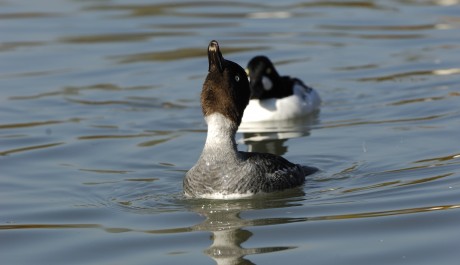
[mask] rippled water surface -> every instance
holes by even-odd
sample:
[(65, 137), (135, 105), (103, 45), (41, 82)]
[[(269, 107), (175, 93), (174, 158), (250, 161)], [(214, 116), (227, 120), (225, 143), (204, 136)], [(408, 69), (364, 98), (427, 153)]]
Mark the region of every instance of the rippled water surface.
[[(459, 259), (460, 233), (460, 6), (459, 0), (321, 1), (192, 1), (2, 0), (0, 6), (0, 255), (2, 264), (357, 264), (457, 264)], [(197, 160), (207, 134), (202, 116), (198, 97), (207, 69), (206, 47), (211, 39), (218, 40), (225, 57), (244, 66), (255, 55), (264, 54), (272, 58), (281, 73), (298, 77), (318, 90), (323, 100), (320, 113), (308, 119), (284, 124), (271, 132), (242, 132), (237, 135), (240, 150), (264, 151), (282, 155), (292, 161), (321, 168), (302, 188), (241, 200), (221, 201), (185, 199), (182, 195), (182, 180), (185, 173)]]

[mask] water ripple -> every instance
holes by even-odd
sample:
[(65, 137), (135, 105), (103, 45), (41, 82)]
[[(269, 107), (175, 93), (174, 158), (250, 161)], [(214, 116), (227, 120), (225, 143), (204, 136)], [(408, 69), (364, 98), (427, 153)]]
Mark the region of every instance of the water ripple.
[(10, 154), (22, 152), (35, 150), (40, 149), (44, 149), (61, 145), (66, 144), (63, 142), (59, 142), (57, 143), (53, 143), (38, 145), (30, 146), (19, 148), (12, 149), (3, 151), (0, 151), (0, 156), (3, 156), (10, 155)]
[(195, 34), (191, 32), (145, 32), (143, 33), (128, 33), (106, 34), (102, 35), (100, 34), (96, 35), (92, 35), (69, 37), (61, 38), (59, 42), (68, 43), (84, 44), (99, 43), (105, 43), (128, 42), (140, 42), (145, 41), (152, 38), (164, 37), (181, 36), (191, 36)]
[(357, 81), (370, 82), (368, 81), (375, 82), (390, 81), (407, 79), (408, 78), (412, 78), (415, 76), (428, 76), (435, 75), (433, 76), (450, 75), (455, 75), (460, 74), (460, 68), (452, 68), (448, 69), (444, 69), (426, 70), (411, 71), (400, 73), (396, 73), (388, 75), (372, 77), (362, 78), (357, 79)]
[(17, 12), (15, 13), (6, 13), (0, 14), (0, 19), (38, 19), (43, 18), (58, 17), (63, 15), (58, 13), (36, 12)]
[[(248, 225), (259, 226), (269, 226), (279, 224), (284, 224), (302, 222), (318, 221), (341, 220), (356, 219), (373, 218), (387, 216), (404, 215), (438, 211), (456, 210), (460, 208), (460, 203), (455, 204), (438, 205), (414, 208), (407, 208), (383, 211), (352, 213), (337, 215), (313, 216), (307, 217), (285, 218), (266, 218), (257, 220), (247, 220), (239, 219), (240, 222), (239, 227)], [(139, 232), (153, 234), (162, 234), (181, 233), (197, 231), (210, 231), (209, 227), (204, 226), (201, 224), (189, 227), (182, 227), (163, 229), (148, 230), (125, 228), (127, 227), (108, 227), (98, 224), (8, 224), (0, 225), (0, 230), (19, 230), (42, 229), (99, 229), (111, 233)], [(213, 229), (218, 229), (218, 226)]]
[[(200, 57), (204, 57), (206, 54), (206, 50), (201, 47), (199, 48), (182, 48), (171, 50), (156, 52), (151, 52), (120, 56), (112, 57), (112, 59), (116, 59), (119, 63), (132, 63), (148, 61), (170, 61), (187, 59)], [(268, 49), (268, 47), (258, 46), (260, 47), (228, 47), (224, 49), (225, 54), (237, 53), (245, 51), (252, 51), (256, 50), (259, 51)]]
[(0, 52), (9, 52), (15, 50), (19, 48), (28, 47), (32, 47), (41, 46), (45, 44), (44, 42), (32, 41), (23, 41), (21, 42), (4, 42), (0, 43)]
[(121, 87), (117, 85), (109, 83), (102, 83), (98, 84), (78, 87), (74, 86), (67, 86), (57, 91), (51, 91), (32, 95), (12, 96), (8, 98), (11, 100), (27, 100), (58, 96), (67, 96), (78, 95), (85, 91), (124, 91), (139, 90), (143, 90), (155, 88), (155, 86), (137, 86)]

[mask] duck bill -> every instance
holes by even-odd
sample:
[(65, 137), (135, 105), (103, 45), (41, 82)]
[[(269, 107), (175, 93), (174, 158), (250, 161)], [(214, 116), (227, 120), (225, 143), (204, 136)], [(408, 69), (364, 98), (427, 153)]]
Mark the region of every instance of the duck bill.
[(209, 72), (217, 70), (222, 73), (224, 70), (224, 59), (220, 51), (218, 42), (214, 40), (212, 40), (209, 45), (208, 48), (208, 52), (209, 68), (208, 70)]

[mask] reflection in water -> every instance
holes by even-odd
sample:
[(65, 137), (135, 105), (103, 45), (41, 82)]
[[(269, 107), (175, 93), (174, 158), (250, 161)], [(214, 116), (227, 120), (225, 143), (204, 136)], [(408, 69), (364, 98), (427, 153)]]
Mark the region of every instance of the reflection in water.
[(237, 229), (233, 230), (229, 230), (213, 231), (212, 241), (213, 240), (212, 245), (203, 252), (216, 261), (218, 265), (243, 264), (255, 264), (243, 257), (247, 255), (267, 253), (291, 249), (295, 247), (282, 246), (278, 247), (246, 248), (241, 247), (241, 244), (248, 240), (253, 234), (247, 230), (241, 229)]
[(312, 125), (317, 124), (318, 112), (301, 119), (274, 121), (258, 122), (244, 123), (239, 127), (239, 132), (243, 134), (242, 142), (248, 146), (248, 151), (253, 152), (270, 153), (278, 155), (284, 155), (287, 151), (287, 147), (285, 144), (288, 139), (310, 136), (310, 129)]
[[(288, 140), (286, 139), (268, 139), (270, 140), (252, 141), (247, 141), (243, 142), (248, 146), (248, 152), (270, 153), (272, 154), (281, 155), (279, 156), (284, 155), (287, 151), (287, 147), (284, 143)], [(254, 138), (258, 136), (260, 136), (260, 134), (255, 134), (245, 133), (244, 136), (246, 138)]]
[(256, 254), (246, 250), (239, 245), (249, 239), (252, 235), (252, 233), (246, 230), (242, 229), (237, 230), (232, 230), (214, 231), (212, 239), (214, 243), (204, 252), (209, 256), (215, 260), (219, 264), (255, 264), (244, 258), (243, 257), (248, 254)]
[[(254, 233), (242, 228), (249, 226), (273, 224), (274, 223), (287, 223), (293, 220), (280, 218), (275, 220), (266, 219), (264, 220), (245, 220), (240, 217), (240, 213), (246, 210), (262, 208), (266, 208), (266, 198), (254, 198), (249, 200), (233, 201), (211, 201), (204, 203), (198, 203), (191, 209), (206, 217), (205, 221), (193, 227), (193, 230), (208, 231), (212, 232), (212, 244), (203, 252), (216, 261), (220, 265), (243, 264), (255, 264), (249, 260), (245, 256), (253, 254), (259, 254), (287, 250), (295, 248), (295, 246), (277, 246), (254, 248), (245, 248), (241, 245), (252, 237)], [(301, 197), (305, 194), (299, 189), (294, 189), (290, 191), (267, 195), (265, 196), (286, 196), (287, 193), (291, 196), (295, 195)], [(276, 203), (271, 207), (289, 207), (288, 200), (271, 200)]]
[[(292, 223), (313, 223), (344, 220), (377, 218), (393, 216), (407, 216), (423, 213), (455, 210), (460, 208), (460, 203), (442, 204), (436, 204), (421, 207), (395, 208), (383, 211), (358, 211), (348, 210), (341, 214), (322, 214), (316, 215), (312, 213), (298, 217), (269, 218), (263, 217), (252, 219), (246, 219), (239, 217), (243, 211), (252, 211), (260, 209), (264, 211), (275, 208), (286, 209), (301, 205), (305, 199), (305, 195), (301, 189), (294, 189), (288, 192), (282, 192), (258, 197), (248, 200), (226, 201), (194, 200), (187, 200), (192, 210), (206, 217), (202, 223), (189, 227), (179, 227), (164, 229), (143, 229), (135, 228), (139, 223), (134, 222), (131, 226), (108, 226), (103, 223), (42, 223), (0, 224), (0, 231), (23, 232), (34, 230), (42, 234), (59, 232), (62, 236), (67, 233), (99, 230), (112, 235), (107, 240), (107, 236), (98, 239), (101, 247), (105, 248), (112, 246), (114, 241), (122, 247), (128, 249), (132, 247), (133, 242), (129, 240), (113, 240), (115, 239), (125, 239), (127, 235), (115, 235), (128, 233), (132, 236), (138, 233), (155, 236), (159, 235), (177, 237), (177, 235), (199, 231), (208, 231), (212, 233), (211, 244), (202, 252), (214, 260), (220, 265), (247, 264), (254, 264), (248, 255), (268, 253), (295, 249), (299, 246), (288, 243), (278, 243), (285, 242), (286, 238), (275, 239), (270, 247), (260, 247), (246, 248), (242, 245), (248, 243), (255, 234), (250, 227), (284, 225)], [(129, 200), (124, 206), (132, 211), (143, 215), (157, 211), (157, 207), (149, 208), (135, 208)], [(74, 241), (56, 241), (66, 249), (76, 245)], [(77, 247), (87, 243), (86, 239), (77, 238)], [(51, 235), (48, 240), (55, 243), (57, 237)], [(305, 258), (314, 257), (307, 252)], [(141, 240), (142, 248), (146, 241)], [(298, 245), (304, 243), (296, 241)], [(113, 224), (112, 220), (106, 222)], [(267, 241), (262, 244), (267, 246)]]

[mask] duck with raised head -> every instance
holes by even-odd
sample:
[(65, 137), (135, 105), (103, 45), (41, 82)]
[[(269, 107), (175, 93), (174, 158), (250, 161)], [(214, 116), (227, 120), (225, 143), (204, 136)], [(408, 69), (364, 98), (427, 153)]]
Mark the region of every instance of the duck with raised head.
[(321, 102), (320, 97), (316, 90), (304, 84), (300, 79), (287, 76), (282, 76), (278, 73), (273, 64), (267, 56), (256, 56), (250, 60), (246, 68), (249, 78), (251, 94), (249, 103), (244, 113), (242, 120), (243, 123), (252, 122), (275, 121), (300, 118), (315, 112), (319, 109)]
[(209, 65), (208, 74), (202, 87), (201, 98), (202, 111), (207, 125), (207, 136), (203, 150), (197, 162), (186, 174), (183, 183), (184, 193), (186, 197), (224, 199), (228, 199), (249, 196), (259, 193), (277, 191), (295, 187), (304, 183), (307, 175), (314, 173), (318, 169), (292, 163), (281, 157), (274, 154), (245, 152), (238, 151), (235, 139), (235, 135), (250, 97), (250, 90), (247, 76), (243, 68), (234, 62), (224, 59), (220, 50), (218, 42), (213, 40), (208, 47), (208, 55)]

